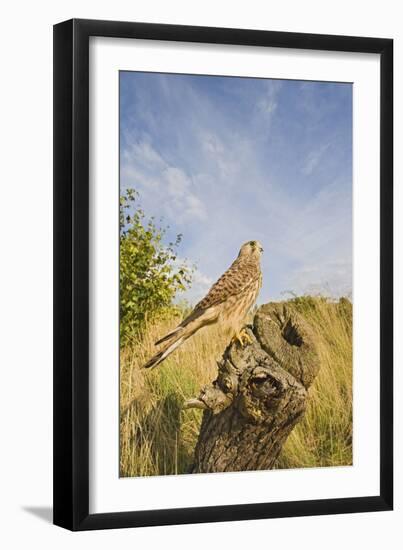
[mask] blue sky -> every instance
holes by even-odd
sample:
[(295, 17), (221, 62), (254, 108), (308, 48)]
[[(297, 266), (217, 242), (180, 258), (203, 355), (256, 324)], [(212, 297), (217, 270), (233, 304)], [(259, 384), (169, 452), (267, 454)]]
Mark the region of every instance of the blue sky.
[(284, 299), (284, 292), (291, 291), (297, 294), (321, 292), (335, 296), (352, 293), (352, 84), (130, 72), (120, 72), (120, 178), (121, 191), (131, 186), (139, 191), (141, 204), (147, 216), (163, 218), (162, 225), (169, 225), (169, 237), (181, 232), (183, 236), (179, 254), (197, 266), (193, 287), (184, 297), (193, 303), (202, 297), (211, 285), (232, 264), (243, 242), (253, 239), (261, 241), (264, 247), (262, 262), (263, 282), (259, 302)]

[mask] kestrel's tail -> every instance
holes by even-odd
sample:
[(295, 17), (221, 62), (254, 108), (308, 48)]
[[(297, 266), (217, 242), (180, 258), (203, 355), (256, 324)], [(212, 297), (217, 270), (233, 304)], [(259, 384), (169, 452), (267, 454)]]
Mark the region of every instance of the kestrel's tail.
[(206, 310), (196, 308), (179, 326), (155, 343), (157, 345), (165, 343), (161, 350), (150, 359), (142, 368), (150, 369), (155, 367), (163, 361), (178, 347), (202, 327), (215, 321), (218, 314), (216, 308), (212, 307)]
[(178, 347), (188, 338), (192, 335), (194, 331), (189, 331), (184, 327), (179, 327), (172, 332), (167, 335), (156, 343), (156, 345), (161, 343), (166, 342), (162, 349), (149, 360), (142, 368), (149, 369), (154, 368), (165, 359)]

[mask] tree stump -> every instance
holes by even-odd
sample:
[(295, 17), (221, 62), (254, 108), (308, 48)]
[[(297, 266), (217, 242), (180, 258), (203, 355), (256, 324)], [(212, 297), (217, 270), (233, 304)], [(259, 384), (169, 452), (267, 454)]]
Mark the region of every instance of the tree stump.
[(216, 381), (202, 389), (198, 398), (189, 400), (184, 407), (196, 407), (205, 409), (198, 439), (191, 473), (263, 470), (272, 469), (285, 441), (296, 424), (301, 420), (306, 408), (307, 392), (319, 370), (319, 359), (312, 330), (306, 321), (284, 304), (270, 303), (259, 308), (254, 317), (253, 325), (246, 329), (253, 343), (242, 347), (237, 343), (230, 343), (218, 365), (218, 375)]

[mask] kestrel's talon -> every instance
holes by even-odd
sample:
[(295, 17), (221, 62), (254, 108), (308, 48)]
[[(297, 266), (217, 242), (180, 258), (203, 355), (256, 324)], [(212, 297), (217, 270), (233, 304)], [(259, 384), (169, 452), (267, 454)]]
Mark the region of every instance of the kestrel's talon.
[(238, 343), (241, 347), (245, 347), (245, 345), (254, 343), (252, 339), (244, 327), (241, 331), (236, 333), (233, 338), (233, 341)]

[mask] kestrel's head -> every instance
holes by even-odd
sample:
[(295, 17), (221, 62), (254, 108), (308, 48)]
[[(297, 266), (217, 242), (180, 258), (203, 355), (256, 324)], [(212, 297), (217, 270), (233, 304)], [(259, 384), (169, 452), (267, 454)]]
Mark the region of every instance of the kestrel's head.
[(242, 246), (239, 253), (239, 257), (253, 257), (257, 259), (260, 259), (260, 257), (263, 251), (263, 248), (260, 242), (255, 240), (245, 242)]

